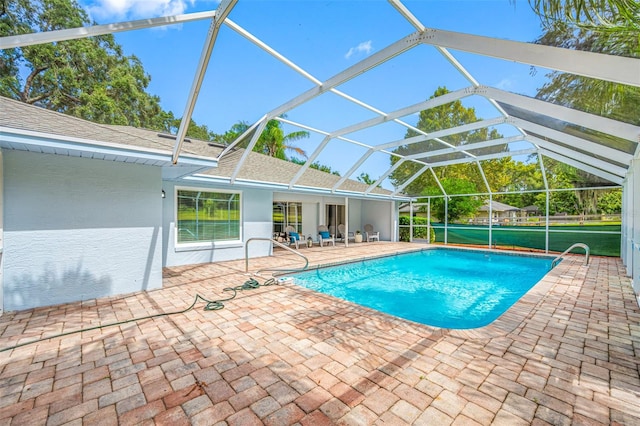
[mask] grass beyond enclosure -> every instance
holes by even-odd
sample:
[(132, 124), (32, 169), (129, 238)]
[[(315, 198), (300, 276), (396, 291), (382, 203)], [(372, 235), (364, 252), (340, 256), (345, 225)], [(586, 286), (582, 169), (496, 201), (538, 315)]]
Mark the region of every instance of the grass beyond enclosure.
[[(549, 228), (549, 251), (561, 252), (578, 242), (588, 244), (592, 255), (597, 255), (620, 257), (621, 232), (621, 225), (595, 225), (570, 226), (554, 226)], [(545, 250), (545, 228), (540, 226), (533, 227), (519, 226), (515, 227), (503, 226), (494, 226), (492, 230), (492, 246), (515, 249), (522, 248)], [(447, 230), (447, 242), (454, 244), (489, 245), (489, 232), (488, 227), (463, 225), (450, 225)], [(444, 224), (433, 224), (436, 242), (444, 243)], [(574, 253), (582, 253), (583, 249), (574, 249)]]
[(178, 243), (203, 242), (238, 240), (240, 237), (240, 226), (239, 221), (231, 219), (227, 220), (178, 220)]

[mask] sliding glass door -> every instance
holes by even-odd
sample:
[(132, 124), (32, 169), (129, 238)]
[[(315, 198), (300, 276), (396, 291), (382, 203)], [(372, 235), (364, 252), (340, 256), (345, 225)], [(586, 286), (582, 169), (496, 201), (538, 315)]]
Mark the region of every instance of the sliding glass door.
[(302, 203), (298, 202), (273, 202), (273, 232), (276, 233), (285, 232), (286, 226), (293, 226), (299, 234), (302, 232)]
[(338, 230), (338, 225), (345, 224), (345, 205), (330, 204), (326, 204), (325, 207), (325, 214), (326, 224), (329, 228), (330, 233), (337, 236)]

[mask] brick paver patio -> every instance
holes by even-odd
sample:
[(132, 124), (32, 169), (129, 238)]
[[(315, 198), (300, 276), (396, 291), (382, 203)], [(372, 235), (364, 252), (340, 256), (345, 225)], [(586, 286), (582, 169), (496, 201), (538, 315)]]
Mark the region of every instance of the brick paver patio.
[[(438, 329), (401, 320), (287, 283), (243, 292), (219, 311), (204, 311), (202, 302), (189, 312), (88, 331), (0, 352), (0, 425), (123, 424), (323, 425), (328, 424), (505, 425), (640, 424), (640, 311), (619, 259), (594, 257), (588, 267), (582, 265), (583, 256), (570, 256), (496, 322), (484, 328), (467, 331)], [(164, 289), (130, 295), (7, 313), (0, 317), (0, 349), (43, 337), (152, 314), (182, 310), (189, 306), (197, 293), (209, 299), (225, 298), (222, 288), (244, 283), (244, 261), (166, 269)], [(326, 264), (341, 260), (409, 250), (424, 246), (383, 242), (339, 247), (304, 249), (312, 264)], [(266, 266), (299, 264), (299, 259), (279, 251), (274, 257), (250, 260), (251, 271)]]

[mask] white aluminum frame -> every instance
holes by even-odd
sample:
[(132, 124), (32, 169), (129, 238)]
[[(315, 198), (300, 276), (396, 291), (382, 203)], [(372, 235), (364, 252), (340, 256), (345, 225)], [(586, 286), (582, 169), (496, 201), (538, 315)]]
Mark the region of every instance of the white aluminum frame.
[[(218, 161), (251, 132), (255, 131), (248, 149), (254, 146), (268, 120), (275, 119), (325, 135), (308, 160), (289, 182), (288, 188), (303, 188), (297, 182), (330, 142), (335, 139), (365, 147), (366, 151), (330, 191), (334, 193), (350, 193), (339, 188), (374, 153), (378, 152), (399, 158), (395, 165), (384, 172), (360, 195), (367, 196), (395, 170), (407, 161), (421, 165), (421, 170), (395, 189), (390, 197), (396, 197), (425, 170), (431, 170), (439, 187), (446, 194), (432, 168), (454, 162), (425, 163), (429, 157), (450, 152), (462, 152), (466, 157), (455, 162), (476, 162), (484, 176), (480, 160), (487, 157), (477, 157), (467, 152), (475, 148), (522, 140), (533, 144), (542, 168), (542, 154), (619, 184), (624, 177), (632, 160), (640, 155), (640, 127), (482, 85), (455, 57), (449, 49), (542, 67), (608, 81), (640, 87), (640, 59), (615, 56), (546, 46), (428, 28), (399, 0), (389, 0), (390, 5), (417, 30), (400, 39), (323, 82), (235, 23), (227, 18), (238, 0), (222, 0), (217, 10), (7, 37), (0, 38), (0, 49), (7, 49), (161, 26), (187, 23), (207, 19), (211, 21), (177, 135), (172, 157), (173, 165), (179, 161), (181, 148), (218, 33), (223, 24), (312, 82), (315, 86), (265, 114), (217, 157)], [(472, 86), (387, 113), (341, 91), (336, 87), (421, 44), (433, 46)], [(333, 93), (379, 116), (332, 131), (320, 129), (280, 118), (283, 113), (326, 93)], [(403, 121), (402, 117), (470, 96), (483, 96), (495, 107), (499, 117), (428, 134)], [(636, 152), (631, 154), (508, 115), (497, 102), (507, 104), (637, 143)], [(348, 139), (344, 135), (391, 121), (417, 132), (420, 136), (374, 145)], [(439, 138), (453, 134), (501, 124), (513, 126), (522, 136), (508, 138), (510, 142), (499, 140), (454, 146)], [(444, 146), (440, 150), (403, 156), (388, 150), (421, 141), (434, 140)], [(247, 156), (245, 151), (228, 181), (235, 184)], [(557, 141), (563, 145), (528, 135), (527, 130)]]
[(179, 154), (184, 141), (201, 86), (207, 69), (212, 52), (220, 27), (237, 2), (239, 0), (222, 0), (217, 9), (210, 26), (192, 84), (187, 100), (185, 108), (176, 137), (176, 143), (174, 147), (172, 159), (174, 164), (177, 163)]

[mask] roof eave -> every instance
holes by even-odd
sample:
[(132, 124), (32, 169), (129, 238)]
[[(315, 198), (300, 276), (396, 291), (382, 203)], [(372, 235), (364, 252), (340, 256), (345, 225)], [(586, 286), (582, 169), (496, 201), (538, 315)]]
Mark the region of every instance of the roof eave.
[(119, 144), (59, 135), (0, 126), (0, 148), (7, 149), (79, 157), (140, 164), (163, 167), (185, 167), (199, 171), (217, 167), (219, 162), (215, 159), (201, 156), (184, 154), (180, 156), (181, 160), (179, 164), (173, 166), (171, 152), (157, 149), (135, 147)]

